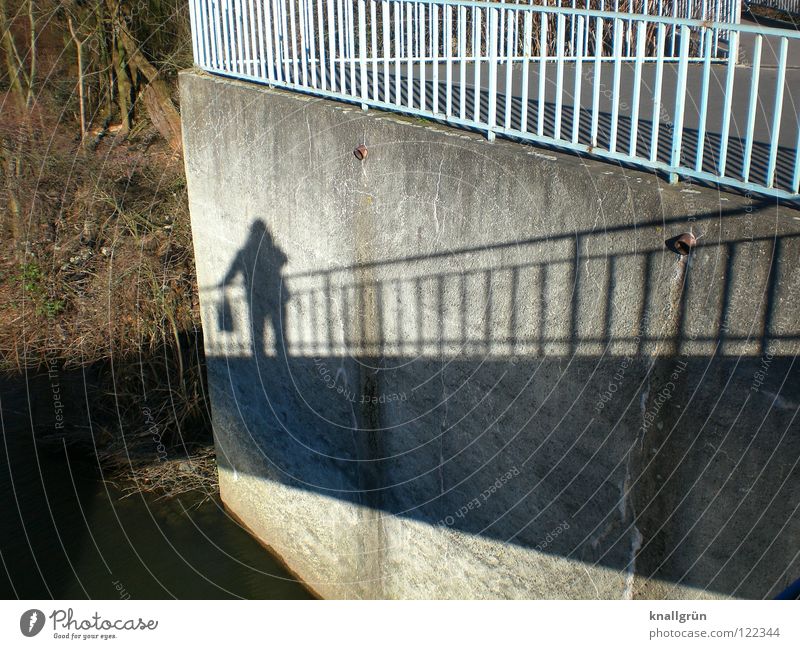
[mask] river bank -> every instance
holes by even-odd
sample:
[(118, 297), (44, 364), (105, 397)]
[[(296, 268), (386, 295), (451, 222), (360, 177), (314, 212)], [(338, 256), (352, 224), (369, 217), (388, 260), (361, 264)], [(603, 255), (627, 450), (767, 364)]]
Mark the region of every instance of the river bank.
[[(305, 598), (311, 596), (224, 509), (214, 489), (187, 490), (172, 497), (130, 489), (130, 480), (122, 484), (110, 478), (89, 444), (67, 442), (67, 436), (53, 437), (55, 431), (73, 432), (93, 428), (92, 408), (77, 398), (94, 377), (74, 372), (60, 376), (58, 393), (53, 393), (52, 377), (42, 373), (0, 378), (0, 413), (2, 417), (2, 443), (0, 447), (0, 514), (3, 522), (0, 537), (0, 595), (4, 598), (152, 599), (169, 598)], [(59, 412), (69, 424), (57, 429)], [(152, 461), (160, 462), (156, 452)]]

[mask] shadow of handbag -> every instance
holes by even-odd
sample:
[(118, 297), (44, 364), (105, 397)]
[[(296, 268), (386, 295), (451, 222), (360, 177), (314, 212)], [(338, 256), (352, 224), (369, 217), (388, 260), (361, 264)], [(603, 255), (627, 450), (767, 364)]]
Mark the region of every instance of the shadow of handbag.
[(224, 295), (218, 307), (218, 331), (233, 332), (234, 330), (234, 326), (232, 313), (227, 295)]

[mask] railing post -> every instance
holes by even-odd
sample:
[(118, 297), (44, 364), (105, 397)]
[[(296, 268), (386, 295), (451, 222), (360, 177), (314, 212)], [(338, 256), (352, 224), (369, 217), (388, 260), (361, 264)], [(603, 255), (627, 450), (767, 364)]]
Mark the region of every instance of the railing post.
[(788, 48), (788, 39), (784, 37), (780, 40), (779, 61), (776, 84), (772, 126), (770, 134), (771, 139), (767, 175), (766, 180), (768, 188), (773, 188), (775, 181), (776, 166), (779, 141), (779, 137), (783, 104), (786, 75)]
[[(734, 58), (729, 58), (727, 65), (723, 112), (721, 127), (720, 142), (720, 148), (718, 156), (718, 164), (717, 175), (722, 178), (725, 174), (729, 131), (731, 118), (732, 98), (736, 65)], [(731, 32), (729, 43), (738, 50), (738, 32)]]
[(603, 17), (597, 17), (595, 28), (595, 51), (593, 77), (593, 91), (592, 108), (591, 131), (591, 147), (595, 148), (598, 144), (599, 114), (600, 110), (600, 88), (602, 65), (603, 39)]
[(489, 10), (490, 12), (489, 65), (488, 112), (488, 117), (487, 121), (488, 125), (487, 137), (490, 142), (495, 140), (496, 115), (497, 79), (498, 39), (498, 9), (493, 8)]
[(532, 12), (529, 11), (524, 13), (523, 57), (522, 67), (520, 131), (527, 132), (528, 108), (529, 61), (532, 55)]
[(565, 15), (558, 13), (556, 23), (556, 72), (555, 105), (554, 128), (554, 139), (561, 139), (563, 103), (564, 56), (565, 40)]
[(365, 12), (366, 14), (365, 0), (358, 0), (359, 58), (360, 94), (362, 101), (361, 107), (364, 111), (368, 110), (368, 105), (366, 102), (368, 98), (367, 64), (366, 25)]
[(761, 68), (761, 58), (763, 38), (762, 34), (757, 34), (755, 38), (752, 64), (751, 65), (751, 73), (750, 94), (748, 104), (748, 112), (745, 130), (745, 148), (743, 160), (742, 178), (745, 183), (749, 182), (749, 178), (755, 133), (755, 122), (760, 102), (758, 93)]
[[(678, 68), (678, 77), (676, 90), (675, 109), (673, 119), (673, 138), (670, 165), (673, 169), (680, 167), (681, 159), (682, 136), (686, 88), (687, 82), (689, 48), (690, 42), (690, 31), (688, 26), (684, 25), (681, 27), (680, 42), (680, 54)], [(678, 183), (678, 174), (673, 172), (668, 175), (670, 184)]]
[(702, 28), (705, 35), (704, 45), (703, 60), (702, 87), (700, 101), (700, 110), (698, 126), (698, 139), (695, 163), (695, 170), (699, 172), (702, 171), (705, 145), (705, 134), (707, 119), (710, 78), (711, 55), (712, 49), (712, 35), (706, 28)]
[(613, 63), (614, 69), (613, 69), (611, 117), (609, 139), (609, 148), (610, 152), (615, 153), (617, 145), (620, 99), (621, 72), (622, 44), (624, 25), (623, 21), (616, 17), (613, 22), (613, 37), (612, 41)]
[(195, 0), (190, 0), (189, 5), (190, 23), (192, 43), (193, 61), (196, 65), (200, 65), (198, 53), (199, 54), (198, 39), (202, 33), (198, 18), (197, 11), (195, 4)]

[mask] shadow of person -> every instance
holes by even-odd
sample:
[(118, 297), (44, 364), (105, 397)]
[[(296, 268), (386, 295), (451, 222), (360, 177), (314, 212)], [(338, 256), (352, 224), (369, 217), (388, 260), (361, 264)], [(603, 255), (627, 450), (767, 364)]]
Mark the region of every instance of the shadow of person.
[(253, 349), (253, 353), (256, 358), (265, 356), (267, 349), (264, 336), (267, 320), (271, 323), (274, 351), (279, 358), (286, 358), (284, 330), (286, 319), (286, 305), (289, 299), (289, 294), (282, 280), (282, 271), (288, 260), (287, 256), (276, 244), (264, 220), (258, 219), (252, 223), (247, 241), (237, 253), (219, 287), (223, 292), (223, 303), (220, 309), (219, 329), (232, 331), (231, 311), (224, 290), (242, 273), (246, 300), (250, 319)]

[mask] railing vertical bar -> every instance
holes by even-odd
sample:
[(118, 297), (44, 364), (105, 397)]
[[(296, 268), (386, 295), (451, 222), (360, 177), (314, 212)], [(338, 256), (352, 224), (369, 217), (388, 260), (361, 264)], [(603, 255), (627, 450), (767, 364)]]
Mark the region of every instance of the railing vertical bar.
[(215, 66), (214, 59), (216, 52), (216, 35), (217, 25), (215, 25), (213, 3), (209, 0), (201, 0), (200, 4), (202, 8), (205, 23), (207, 28), (202, 38), (204, 46), (205, 58), (205, 65), (210, 67)]
[[(569, 55), (574, 57), (576, 50), (576, 17), (573, 13), (569, 18), (570, 22), (570, 34), (569, 41), (570, 45), (569, 50)], [(576, 9), (576, 0), (571, 0), (571, 8)]]
[(782, 112), (786, 74), (788, 47), (788, 38), (782, 37), (780, 43), (779, 56), (772, 126), (770, 134), (770, 147), (769, 160), (766, 180), (768, 188), (773, 188), (775, 181), (775, 176)]
[(251, 74), (249, 70), (250, 66), (249, 59), (250, 59), (249, 44), (249, 33), (247, 15), (247, 6), (245, 0), (239, 0), (238, 9), (239, 20), (237, 26), (237, 37), (241, 45), (242, 53), (242, 57), (240, 69), (243, 74)]
[(236, 42), (234, 24), (235, 15), (233, 8), (234, 0), (226, 0), (226, 20), (225, 25), (228, 44), (226, 53), (227, 61), (227, 69), (232, 72), (237, 72), (238, 63), (236, 53)]
[(559, 12), (557, 19), (556, 42), (556, 52), (557, 60), (556, 73), (555, 106), (555, 114), (554, 137), (561, 140), (562, 107), (563, 103), (564, 52), (565, 28), (565, 16)]
[[(673, 22), (671, 25), (672, 32), (670, 52), (670, 56), (674, 58), (676, 46), (677, 28), (677, 23)], [(677, 18), (678, 0), (673, 0), (672, 5), (672, 15), (673, 19)]]
[(489, 132), (489, 138), (493, 140), (496, 124), (497, 75), (498, 55), (498, 33), (499, 27), (498, 23), (499, 13), (498, 9), (493, 8), (489, 10), (490, 30), (489, 51), (488, 90), (488, 117), (487, 121)]
[(800, 128), (798, 128), (797, 138), (795, 144), (795, 149), (794, 170), (791, 183), (790, 191), (796, 196), (800, 191)]
[(618, 126), (620, 102), (621, 58), (623, 29), (623, 21), (615, 17), (613, 31), (613, 51), (614, 65), (612, 95), (612, 108), (611, 113), (609, 150), (613, 153), (616, 151), (617, 145)]
[(545, 104), (546, 78), (546, 62), (548, 49), (547, 44), (548, 18), (548, 13), (540, 13), (539, 65), (538, 91), (537, 136), (543, 136), (544, 130)]
[(270, 5), (271, 20), (266, 23), (268, 31), (272, 37), (272, 46), (274, 53), (274, 77), (277, 82), (282, 82), (283, 79), (281, 42), (279, 26), (280, 22), (280, 15), (277, 0), (272, 0)]
[(261, 0), (256, 0), (255, 4), (256, 14), (259, 55), (258, 57), (260, 77), (265, 80), (268, 80), (267, 54), (266, 43), (264, 31), (264, 7)]
[[(705, 135), (710, 84), (710, 76), (711, 58), (713, 43), (713, 38), (707, 34), (704, 43), (702, 85), (700, 101), (700, 112), (698, 126), (698, 141), (696, 158), (695, 163), (695, 171), (701, 171), (703, 166), (703, 160), (705, 144)], [(704, 32), (708, 30), (703, 28)]]
[(431, 6), (431, 42), (432, 64), (432, 111), (435, 115), (439, 113), (439, 52), (440, 45), (439, 22), (439, 6), (435, 4)]
[(596, 20), (595, 39), (595, 51), (593, 77), (593, 92), (592, 111), (591, 134), (591, 148), (597, 147), (598, 143), (599, 109), (601, 74), (602, 67), (603, 31), (603, 19), (599, 16)]
[(652, 125), (650, 155), (650, 161), (653, 162), (657, 161), (658, 152), (660, 121), (662, 105), (662, 94), (664, 59), (664, 49), (666, 34), (666, 28), (662, 22), (657, 28), (656, 49), (657, 47), (655, 78), (653, 90), (653, 109), (651, 121)]
[[(367, 60), (367, 54), (366, 15), (366, 9), (365, 0), (358, 0), (358, 17), (359, 77), (360, 95), (363, 101), (367, 101), (369, 97), (369, 86)], [(366, 108), (366, 104), (363, 104), (362, 108)]]
[(573, 110), (572, 139), (573, 145), (577, 143), (579, 138), (581, 107), (582, 77), (582, 69), (584, 54), (584, 15), (579, 15), (577, 19), (577, 29), (575, 45), (576, 46), (575, 59), (575, 71), (573, 95)]
[(199, 35), (204, 31), (199, 24), (198, 13), (196, 4), (197, 0), (190, 0), (189, 5), (192, 46), (193, 61), (200, 66), (201, 62), (200, 48), (198, 44)]
[[(681, 158), (682, 138), (686, 92), (690, 38), (690, 30), (684, 24), (681, 28), (680, 41), (680, 56), (678, 66), (678, 74), (673, 122), (673, 135), (670, 166), (674, 169), (681, 166)], [(677, 174), (673, 172), (670, 176), (670, 181), (673, 185), (678, 179)]]
[(357, 0), (345, 0), (345, 5), (347, 20), (347, 33), (346, 31), (347, 54), (350, 70), (350, 96), (358, 96), (356, 74), (357, 64), (356, 66), (355, 39), (355, 15), (354, 4)]
[(521, 82), (521, 104), (520, 131), (527, 133), (529, 84), (529, 73), (531, 53), (532, 29), (532, 12), (528, 11), (524, 13), (523, 56)]
[[(721, 127), (719, 160), (718, 161), (718, 176), (725, 177), (728, 142), (732, 108), (732, 98), (734, 83), (736, 64), (736, 57), (729, 54), (727, 65), (726, 79), (722, 120)], [(738, 41), (739, 33), (733, 30), (730, 35), (729, 48), (732, 52), (738, 50)]]
[(292, 63), (292, 83), (299, 86), (300, 75), (299, 54), (297, 40), (297, 21), (295, 5), (296, 0), (288, 0), (289, 8), (290, 32), (290, 51)]
[(504, 127), (509, 130), (511, 126), (512, 102), (513, 98), (512, 75), (512, 60), (516, 34), (515, 26), (515, 11), (507, 10), (507, 17), (506, 61), (505, 80), (505, 98)]
[(300, 46), (299, 55), (301, 59), (302, 85), (308, 88), (308, 73), (307, 58), (308, 44), (306, 20), (306, 4), (307, 0), (289, 0), (293, 5), (296, 1), (300, 4), (298, 14), (300, 37)]
[(222, 63), (223, 63), (222, 68), (225, 71), (232, 71), (232, 56), (230, 55), (229, 40), (229, 5), (232, 0), (220, 0), (220, 20), (222, 27), (222, 35), (223, 47), (222, 54), (223, 58)]
[(253, 13), (252, 0), (242, 0), (243, 18), (243, 32), (245, 55), (245, 66), (248, 75), (256, 76), (256, 48), (254, 40), (255, 30), (255, 26), (252, 21)]
[(381, 4), (382, 28), (382, 33), (381, 31), (383, 50), (383, 75), (384, 101), (390, 104), (390, 92), (391, 84), (389, 59), (390, 59), (391, 30), (390, 23), (389, 3), (388, 0), (382, 0)]
[(755, 38), (751, 77), (751, 82), (745, 140), (745, 148), (742, 173), (743, 182), (749, 182), (754, 136), (755, 122), (758, 99), (758, 89), (760, 77), (760, 66), (763, 38), (761, 34), (757, 34)]
[[(306, 26), (308, 37), (308, 43), (309, 49), (308, 58), (308, 62), (311, 72), (311, 83), (313, 88), (318, 89), (316, 52), (315, 23), (314, 2), (319, 0), (305, 0), (307, 13)], [(323, 27), (320, 24), (320, 33)]]
[(370, 55), (372, 59), (372, 96), (373, 100), (379, 100), (378, 69), (378, 59), (377, 32), (378, 28), (377, 11), (377, 4), (378, 0), (368, 0), (370, 9), (370, 25), (369, 29), (370, 37)]
[(460, 119), (464, 120), (466, 113), (466, 17), (466, 7), (462, 5), (458, 5), (458, 48), (459, 76), (460, 83), (459, 92), (460, 97), (459, 114)]
[[(346, 91), (345, 80), (344, 39), (344, 9), (343, 0), (336, 0), (336, 3), (333, 21), (336, 25), (336, 38), (332, 39), (331, 48), (331, 69), (336, 70), (335, 64), (338, 59), (339, 65), (339, 92), (343, 93)], [(337, 84), (331, 79), (331, 88), (335, 88)], [(332, 4), (335, 0), (327, 0)], [(338, 48), (336, 47), (338, 42)]]
[[(623, 20), (622, 25), (623, 32), (624, 38), (625, 58), (630, 59), (631, 57), (631, 44), (632, 24), (632, 20)], [(628, 1), (628, 13), (632, 13), (632, 2)]]
[(343, 0), (337, 0), (337, 27), (338, 43), (339, 73), (339, 83), (340, 93), (346, 94), (346, 69), (344, 37), (344, 22), (345, 16)]
[[(254, 0), (248, 0), (248, 20), (249, 24), (248, 28), (250, 37), (251, 55), (251, 74), (258, 77), (260, 72), (259, 65), (260, 59), (257, 39), (258, 33), (257, 25), (258, 21), (254, 7)], [(263, 77), (264, 74), (259, 75)]]
[(218, 0), (206, 0), (207, 7), (211, 18), (212, 32), (209, 37), (212, 54), (211, 62), (214, 67), (218, 69), (223, 69), (222, 56), (222, 29), (220, 21), (219, 4)]
[(402, 56), (401, 47), (402, 40), (401, 35), (401, 30), (402, 20), (400, 3), (395, 1), (394, 8), (394, 18), (395, 22), (394, 29), (394, 34), (395, 50), (394, 54), (395, 82), (395, 102), (398, 106), (402, 105), (401, 65)]
[(326, 53), (325, 32), (332, 33), (330, 25), (324, 22), (325, 14), (323, 6), (324, 0), (315, 0), (317, 11), (317, 23), (319, 28), (318, 37), (319, 67), (319, 74), (320, 86), (323, 91), (327, 90), (327, 66)]
[(242, 13), (241, 8), (242, 0), (234, 0), (234, 7), (235, 11), (232, 12), (232, 16), (231, 35), (235, 43), (235, 52), (236, 56), (235, 65), (235, 72), (239, 74), (246, 74), (244, 67), (243, 40), (247, 39), (242, 37)]
[(205, 3), (205, 0), (196, 0), (196, 9), (195, 20), (197, 21), (196, 26), (198, 30), (197, 39), (198, 49), (195, 61), (198, 66), (206, 68), (209, 64), (209, 58), (208, 37), (211, 31), (209, 19)]
[(257, 4), (262, 7), (262, 15), (264, 39), (265, 65), (266, 73), (266, 77), (271, 85), (278, 76), (274, 68), (279, 57), (274, 52), (275, 44), (273, 38), (273, 24), (274, 20), (273, 3), (268, 1), (261, 2), (257, 0)]
[(499, 10), (502, 11), (498, 17), (498, 63), (502, 58), (503, 53), (505, 50), (505, 38), (504, 19), (503, 10)]
[(247, 62), (246, 58), (247, 34), (244, 28), (244, 0), (236, 0), (236, 11), (233, 18), (234, 23), (234, 31), (236, 42), (236, 54), (238, 58), (237, 65), (237, 72), (240, 74), (247, 74)]
[(452, 29), (452, 6), (448, 3), (445, 7), (446, 39), (446, 114), (448, 118), (452, 116), (452, 78), (453, 74)]
[(413, 12), (410, 4), (403, 4), (406, 11), (407, 26), (406, 24), (406, 45), (407, 73), (407, 106), (413, 109), (413, 31)]
[(281, 8), (281, 20), (282, 30), (278, 29), (282, 44), (282, 55), (284, 67), (283, 74), (283, 81), (290, 84), (291, 75), (290, 71), (291, 61), (290, 51), (287, 36), (289, 34), (288, 27), (288, 20), (286, 8), (286, 0), (278, 0)]
[[(473, 84), (474, 92), (473, 118), (475, 122), (481, 122), (481, 26), (482, 10), (477, 7), (473, 9), (473, 38), (474, 80)], [(488, 19), (485, 27), (489, 27)]]
[(200, 0), (200, 5), (203, 16), (203, 23), (205, 27), (201, 36), (202, 37), (204, 56), (202, 66), (207, 67), (212, 65), (214, 35), (213, 37), (213, 22), (211, 13), (209, 9), (209, 4), (207, 0)]
[(221, 31), (221, 26), (219, 21), (218, 0), (205, 0), (211, 31), (208, 38), (209, 44), (209, 62), (214, 68), (221, 69), (221, 63), (220, 59), (222, 50)]
[(636, 21), (637, 28), (636, 31), (636, 40), (633, 90), (631, 122), (631, 130), (629, 148), (629, 155), (632, 157), (636, 156), (637, 148), (640, 104), (642, 80), (642, 72), (645, 49), (645, 39), (646, 35), (645, 30), (646, 24), (644, 20)]
[(226, 70), (228, 66), (226, 53), (228, 46), (227, 35), (225, 31), (225, 17), (223, 13), (222, 3), (217, 0), (213, 0), (212, 4), (212, 8), (214, 12), (214, 32), (216, 36), (217, 44), (215, 55), (216, 61), (214, 65), (221, 70)]
[(336, 36), (335, 5), (334, 0), (326, 0), (327, 27), (328, 29), (328, 47), (329, 59), (328, 61), (331, 91), (336, 91)]
[(426, 25), (426, 11), (424, 3), (418, 4), (419, 14), (418, 20), (419, 32), (419, 40), (418, 47), (420, 64), (419, 87), (420, 100), (419, 103), (419, 109), (424, 111), (426, 108), (427, 92), (426, 75), (427, 44)]
[(200, 15), (202, 30), (198, 37), (198, 41), (201, 47), (201, 61), (200, 66), (207, 67), (211, 65), (211, 61), (213, 36), (213, 30), (207, 0), (198, 0), (197, 4)]

